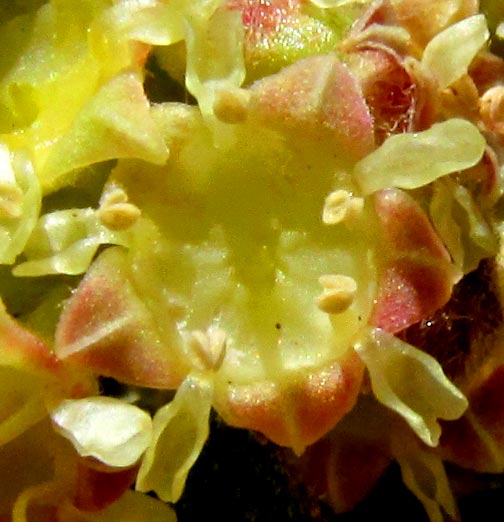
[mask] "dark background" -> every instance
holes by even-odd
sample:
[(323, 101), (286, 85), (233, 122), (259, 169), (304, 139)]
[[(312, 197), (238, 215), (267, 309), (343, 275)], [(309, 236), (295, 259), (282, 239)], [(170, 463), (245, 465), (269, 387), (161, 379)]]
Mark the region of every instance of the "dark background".
[[(227, 520), (235, 522), (356, 522), (382, 520), (389, 522), (429, 522), (420, 502), (402, 484), (398, 465), (393, 464), (369, 496), (350, 513), (336, 515), (332, 510), (311, 496), (302, 483), (293, 478), (282, 464), (282, 456), (275, 445), (260, 439), (250, 432), (225, 426), (215, 415), (212, 420), (211, 435), (201, 455), (190, 473), (183, 496), (175, 506), (179, 522), (201, 522), (209, 520)], [(468, 480), (464, 471), (449, 468), (449, 474), (457, 476), (456, 481), (477, 484), (476, 491), (460, 497), (458, 502), (463, 522), (480, 522), (504, 520), (504, 479), (499, 476), (476, 476), (474, 481)]]

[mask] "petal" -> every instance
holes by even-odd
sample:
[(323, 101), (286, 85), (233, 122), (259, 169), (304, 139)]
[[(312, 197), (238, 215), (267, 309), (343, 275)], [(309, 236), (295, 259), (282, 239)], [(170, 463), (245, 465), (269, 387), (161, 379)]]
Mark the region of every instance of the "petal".
[(460, 417), (467, 408), (468, 403), (465, 397), (445, 376), (441, 367), (434, 358), (382, 330), (370, 330), (368, 340), (357, 344), (356, 351), (366, 364), (370, 375), (373, 392), (378, 400), (402, 416), (424, 443), (430, 446), (436, 446), (442, 433), (437, 419), (455, 419)]
[(194, 375), (190, 375), (179, 388), (173, 401), (157, 411), (154, 420), (153, 440), (147, 451), (140, 468), (136, 485), (137, 490), (143, 492), (154, 491), (164, 502), (176, 502), (181, 496), (188, 473), (199, 455), (208, 436), (209, 430), (209, 418), (212, 400), (213, 388), (209, 381)]
[(281, 382), (259, 382), (247, 385), (230, 385), (217, 389), (215, 406), (220, 415), (231, 425), (259, 431), (277, 444), (294, 448), (297, 453), (301, 453), (306, 446), (313, 443), (329, 431), (354, 405), (359, 392), (363, 374), (363, 364), (351, 349), (338, 361), (323, 367), (289, 372), (289, 388), (283, 388)]
[(303, 128), (303, 131), (328, 132), (335, 144), (355, 159), (361, 158), (373, 150), (374, 146), (373, 126), (372, 119), (357, 81), (348, 68), (339, 61), (335, 55), (329, 54), (310, 57), (302, 60), (276, 74), (254, 84), (253, 89), (256, 93), (256, 105), (260, 118), (268, 125), (275, 124), (285, 128)]
[(167, 388), (176, 387), (183, 378), (186, 367), (177, 355), (176, 341), (163, 339), (160, 329), (151, 311), (138, 294), (132, 275), (127, 255), (124, 251), (117, 249), (110, 249), (102, 254), (88, 272), (78, 289), (67, 303), (60, 319), (56, 333), (55, 350), (59, 357), (101, 375), (113, 377), (122, 382), (143, 386)]
[(479, 4), (478, 0), (444, 0), (433, 3), (432, 0), (403, 0), (394, 4), (394, 8), (401, 25), (405, 26), (412, 35), (417, 41), (423, 47), (438, 33), (458, 21), (475, 14), (478, 12)]
[(421, 132), (392, 135), (375, 151), (364, 158), (355, 166), (354, 175), (364, 194), (370, 194), (379, 190), (391, 187), (411, 189), (423, 186), (442, 176), (472, 167), (480, 161), (485, 151), (486, 141), (475, 125), (466, 120), (454, 118), (435, 124), (428, 130)]
[(127, 246), (127, 235), (123, 232), (111, 231), (100, 220), (98, 214), (91, 208), (86, 209), (76, 209), (60, 210), (46, 214), (39, 219), (23, 253), (27, 260), (15, 266), (12, 273), (16, 276), (39, 276), (51, 274), (67, 274), (74, 275), (86, 272), (100, 245), (113, 244)]
[(389, 189), (376, 193), (375, 198), (375, 207), (382, 226), (382, 231), (386, 247), (384, 251), (381, 273), (371, 323), (390, 332), (397, 332), (429, 316), (446, 303), (450, 298), (453, 285), (458, 277), (458, 270), (452, 265), (449, 254), (420, 205), (408, 193), (395, 189)]
[(110, 159), (135, 157), (157, 164), (163, 164), (168, 156), (168, 151), (157, 126), (150, 113), (149, 103), (144, 93), (141, 79), (137, 74), (128, 72), (114, 77), (97, 92), (78, 113), (70, 128), (52, 147), (41, 174), (46, 184), (54, 184), (64, 174), (72, 170)]
[(12, 153), (5, 144), (0, 143), (0, 181), (1, 185), (0, 194), (0, 264), (11, 264), (24, 249), (35, 226), (41, 205), (41, 188), (33, 167), (27, 156), (20, 152)]
[(405, 255), (421, 255), (434, 259), (438, 262), (449, 262), (450, 258), (446, 249), (419, 203), (409, 194), (401, 190), (387, 189), (376, 194), (374, 200), (376, 212), (381, 223), (383, 232), (394, 257)]
[(135, 406), (111, 397), (88, 397), (81, 399), (64, 401), (51, 411), (51, 417), (59, 432), (73, 443), (80, 455), (85, 457), (91, 456), (110, 466), (121, 467), (127, 467), (136, 463), (149, 445), (152, 432), (151, 418), (146, 412)]
[[(441, 89), (447, 87), (466, 74), (473, 59), (487, 41), (490, 35), (484, 15), (480, 14), (465, 19), (449, 27), (434, 37), (425, 48), (422, 58), (422, 64), (436, 79)], [(451, 56), (448, 61), (445, 56)]]
[(408, 440), (407, 436), (395, 437), (393, 444), (393, 453), (400, 466), (404, 483), (422, 504), (431, 522), (442, 522), (446, 520), (446, 515), (453, 520), (458, 520), (459, 516), (456, 504), (443, 462), (438, 454), (415, 441)]
[(392, 262), (384, 268), (378, 285), (379, 289), (370, 323), (391, 333), (395, 333), (429, 316), (445, 304), (450, 298), (453, 285), (453, 272), (449, 270), (450, 266), (440, 267), (434, 260), (426, 261), (404, 258)]

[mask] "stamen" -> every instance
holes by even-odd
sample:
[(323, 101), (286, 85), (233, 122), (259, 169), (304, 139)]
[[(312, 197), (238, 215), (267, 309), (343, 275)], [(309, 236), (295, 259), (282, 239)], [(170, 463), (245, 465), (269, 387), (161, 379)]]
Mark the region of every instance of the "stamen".
[(0, 217), (15, 218), (20, 217), (22, 212), (23, 194), (17, 184), (12, 184), (0, 183)]
[(364, 206), (364, 202), (363, 198), (353, 196), (349, 191), (340, 189), (330, 193), (327, 197), (325, 201), (322, 217), (323, 224), (334, 225), (346, 220), (355, 218), (361, 213)]
[(248, 107), (251, 95), (247, 90), (236, 88), (238, 89), (223, 89), (225, 88), (217, 90), (213, 107), (215, 116), (223, 122), (233, 124), (240, 123), (246, 120), (248, 112)]
[(221, 365), (225, 355), (226, 349), (226, 333), (220, 327), (211, 327), (205, 332), (198, 330), (191, 331), (189, 342), (189, 347), (197, 368), (204, 371), (209, 370), (217, 370)]
[(128, 198), (126, 193), (122, 188), (116, 187), (104, 194), (97, 213), (100, 220), (103, 224), (112, 230), (123, 230), (129, 228), (137, 221), (141, 214), (141, 211), (135, 205), (128, 202)]
[(12, 166), (10, 153), (8, 148), (4, 145), (0, 145), (0, 217), (15, 218), (20, 217), (22, 210), (23, 194), (17, 183), (14, 171)]
[(486, 91), (480, 99), (479, 103), (479, 107), (481, 118), (490, 130), (500, 133), (504, 133), (504, 86), (499, 85), (491, 88)]
[(324, 275), (318, 279), (324, 290), (316, 299), (317, 306), (323, 311), (329, 314), (338, 314), (343, 312), (349, 308), (353, 301), (357, 290), (357, 282), (351, 277), (338, 274)]

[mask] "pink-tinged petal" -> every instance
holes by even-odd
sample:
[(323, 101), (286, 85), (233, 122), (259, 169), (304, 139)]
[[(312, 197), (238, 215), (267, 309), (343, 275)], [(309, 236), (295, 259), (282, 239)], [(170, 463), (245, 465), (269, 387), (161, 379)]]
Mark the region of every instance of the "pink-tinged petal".
[(347, 67), (339, 61), (334, 54), (314, 56), (301, 60), (278, 73), (255, 83), (251, 90), (255, 93), (255, 107), (258, 117), (266, 124), (305, 132), (330, 134), (336, 147), (340, 147), (355, 161), (370, 153), (374, 148), (373, 124), (372, 119), (356, 79)]
[(336, 141), (360, 159), (375, 148), (372, 126), (373, 124), (369, 109), (363, 97), (362, 92), (355, 78), (349, 69), (338, 61), (334, 61), (324, 89), (322, 93), (320, 108), (320, 123), (335, 134)]
[(384, 239), (384, 257), (378, 292), (371, 320), (371, 324), (392, 333), (397, 332), (432, 314), (449, 300), (455, 279), (455, 272), (448, 252), (419, 204), (406, 192), (396, 189), (388, 189), (375, 194), (375, 206), (382, 228)]
[(396, 189), (387, 189), (376, 193), (374, 202), (376, 211), (381, 224), (384, 235), (389, 246), (392, 250), (391, 254), (395, 257), (406, 255), (418, 256), (435, 259), (441, 261), (450, 262), (450, 257), (444, 245), (434, 229), (426, 214), (414, 198), (404, 191)]
[(60, 358), (101, 375), (109, 376), (126, 383), (157, 388), (177, 388), (187, 371), (177, 353), (176, 339), (165, 341), (160, 332), (161, 328), (156, 323), (147, 306), (137, 294), (130, 277), (126, 254), (119, 249), (111, 249), (104, 252), (91, 268), (74, 294), (68, 301), (62, 314), (57, 328), (55, 348), (57, 354)]
[(355, 352), (351, 351), (346, 354), (344, 359), (328, 366), (310, 371), (293, 373), (288, 390), (282, 390), (278, 384), (273, 382), (262, 382), (246, 385), (231, 385), (216, 391), (215, 406), (220, 415), (231, 425), (258, 431), (262, 433), (275, 443), (302, 451), (306, 446), (315, 442), (331, 429), (354, 405), (361, 386), (364, 367), (362, 362)]
[(379, 291), (371, 319), (371, 324), (392, 333), (396, 333), (409, 326), (429, 316), (449, 300), (452, 288), (452, 272), (449, 265), (443, 267), (438, 263), (431, 263), (409, 258), (395, 260), (385, 268), (379, 282)]

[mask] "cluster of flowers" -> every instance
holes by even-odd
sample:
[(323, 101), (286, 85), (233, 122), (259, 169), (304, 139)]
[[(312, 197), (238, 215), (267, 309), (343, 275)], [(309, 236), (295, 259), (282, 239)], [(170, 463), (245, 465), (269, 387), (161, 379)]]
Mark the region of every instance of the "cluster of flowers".
[[(9, 50), (0, 60), (0, 316), (0, 469), (0, 521), (175, 521), (172, 504), (180, 498), (188, 474), (206, 442), (212, 407), (231, 426), (258, 431), (279, 445), (293, 449), (308, 483), (338, 511), (349, 510), (368, 493), (391, 461), (398, 460), (405, 483), (421, 501), (432, 522), (459, 516), (444, 467), (445, 460), (483, 473), (504, 471), (504, 368), (501, 253), (504, 146), (504, 61), (498, 55), (504, 33), (504, 8), (497, 2), (468, 0), (176, 0), (26, 0), (0, 6), (0, 46)], [(102, 385), (104, 377), (118, 383), (122, 392), (111, 396)], [(147, 86), (156, 82), (167, 89), (154, 101)], [(455, 310), (472, 325), (461, 333)], [(481, 281), (474, 288), (466, 284), (468, 276)]]

